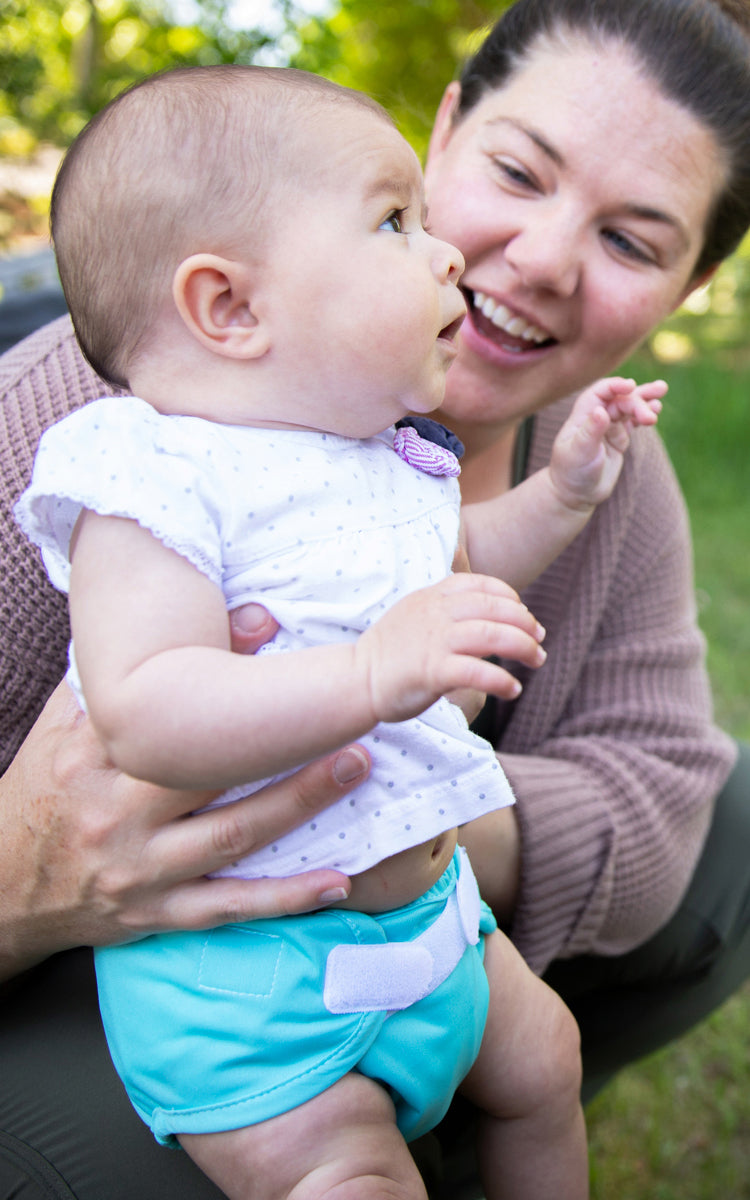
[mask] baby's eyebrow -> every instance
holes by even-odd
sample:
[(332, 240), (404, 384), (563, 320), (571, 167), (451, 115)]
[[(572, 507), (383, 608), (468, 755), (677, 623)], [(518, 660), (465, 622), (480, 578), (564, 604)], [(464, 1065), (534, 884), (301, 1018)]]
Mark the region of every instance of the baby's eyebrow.
[(365, 200), (375, 199), (382, 195), (391, 196), (405, 207), (413, 198), (414, 194), (413, 189), (409, 182), (403, 178), (391, 177), (385, 178), (381, 177), (371, 180), (365, 190)]

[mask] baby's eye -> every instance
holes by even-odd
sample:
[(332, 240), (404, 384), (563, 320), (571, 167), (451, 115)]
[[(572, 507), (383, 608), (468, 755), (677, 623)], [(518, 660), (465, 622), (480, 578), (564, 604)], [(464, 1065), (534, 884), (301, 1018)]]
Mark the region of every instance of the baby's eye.
[(393, 232), (398, 233), (403, 233), (404, 229), (402, 221), (402, 213), (398, 210), (393, 210), (381, 223), (378, 229), (388, 229)]

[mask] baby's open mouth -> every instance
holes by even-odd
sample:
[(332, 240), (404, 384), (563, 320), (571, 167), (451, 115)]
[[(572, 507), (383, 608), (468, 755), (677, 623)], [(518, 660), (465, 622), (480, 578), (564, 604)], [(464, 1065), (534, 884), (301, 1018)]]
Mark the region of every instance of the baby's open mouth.
[(465, 318), (465, 313), (448, 324), (440, 331), (439, 338), (444, 340), (453, 341), (458, 333)]
[(482, 292), (463, 289), (471, 315), (471, 320), (480, 333), (512, 353), (523, 353), (554, 343), (555, 339), (545, 330), (534, 324)]

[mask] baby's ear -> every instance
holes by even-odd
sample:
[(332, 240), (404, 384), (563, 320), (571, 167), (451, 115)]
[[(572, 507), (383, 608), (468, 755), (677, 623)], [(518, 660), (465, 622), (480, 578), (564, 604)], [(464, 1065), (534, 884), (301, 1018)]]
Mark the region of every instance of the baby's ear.
[(236, 359), (250, 359), (262, 357), (269, 348), (268, 329), (257, 319), (253, 306), (252, 271), (245, 265), (213, 254), (201, 253), (185, 259), (178, 267), (173, 278), (172, 291), (176, 307), (189, 332), (203, 345), (215, 354)]

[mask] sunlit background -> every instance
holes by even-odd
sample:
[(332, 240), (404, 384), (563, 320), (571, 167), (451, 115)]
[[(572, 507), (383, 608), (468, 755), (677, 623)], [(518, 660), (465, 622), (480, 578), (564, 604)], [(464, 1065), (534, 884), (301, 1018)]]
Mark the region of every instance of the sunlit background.
[[(406, 135), (423, 154), (432, 117), (444, 85), (454, 75), (484, 26), (507, 5), (507, 0), (416, 0), (400, 3), (355, 0), (47, 0), (0, 0), (0, 253), (18, 253), (45, 236), (48, 193), (57, 155), (93, 112), (134, 79), (173, 64), (230, 61), (302, 66), (374, 94), (393, 112)], [(686, 362), (709, 350), (733, 366), (750, 364), (747, 330), (750, 313), (750, 240), (707, 289), (693, 295), (674, 320), (652, 338), (649, 349), (659, 362)]]
[[(39, 323), (63, 310), (47, 239), (47, 202), (59, 155), (87, 119), (123, 87), (146, 74), (177, 64), (233, 62), (302, 66), (374, 95), (390, 110), (417, 151), (423, 155), (431, 121), (443, 90), (485, 27), (508, 3), (504, 0), (229, 0), (0, 0), (0, 335), (23, 336), (23, 324), (12, 328), (11, 313)], [(747, 465), (750, 458), (750, 239), (739, 252), (656, 333), (631, 364), (641, 378), (663, 373), (671, 390), (660, 425), (688, 501), (693, 526), (700, 621), (707, 636), (718, 720), (735, 735), (750, 739), (750, 534)], [(593, 1200), (750, 1200), (750, 993), (746, 988), (699, 1031), (622, 1075), (589, 1110)]]

